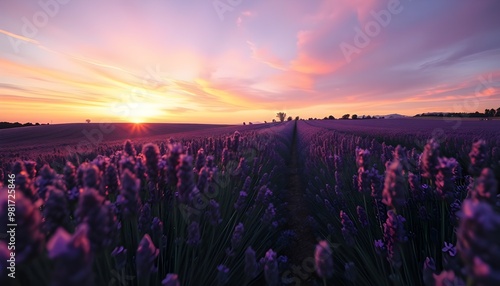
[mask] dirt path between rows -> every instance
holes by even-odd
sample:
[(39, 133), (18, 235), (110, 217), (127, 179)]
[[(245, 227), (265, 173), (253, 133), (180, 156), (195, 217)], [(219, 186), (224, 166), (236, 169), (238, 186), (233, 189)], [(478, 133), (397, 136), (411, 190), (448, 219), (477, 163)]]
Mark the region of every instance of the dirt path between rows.
[(290, 216), (288, 224), (289, 229), (293, 230), (297, 235), (296, 239), (285, 252), (289, 259), (291, 267), (291, 274), (285, 277), (293, 279), (296, 285), (313, 285), (313, 281), (317, 275), (311, 271), (311, 262), (314, 257), (314, 250), (317, 241), (313, 234), (311, 227), (307, 221), (309, 214), (309, 210), (304, 197), (304, 189), (300, 177), (302, 170), (299, 165), (298, 161), (297, 138), (297, 125), (296, 123), (293, 135), (290, 159), (288, 163), (288, 185), (287, 183), (288, 194), (287, 199)]

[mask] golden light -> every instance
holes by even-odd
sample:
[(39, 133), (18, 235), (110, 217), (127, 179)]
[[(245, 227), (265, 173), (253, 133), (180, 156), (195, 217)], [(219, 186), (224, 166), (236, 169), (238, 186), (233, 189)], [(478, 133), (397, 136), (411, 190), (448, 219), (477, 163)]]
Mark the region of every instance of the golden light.
[(161, 115), (161, 108), (157, 105), (149, 103), (137, 103), (130, 109), (130, 113), (128, 117), (128, 121), (132, 123), (138, 124), (148, 122), (148, 120), (154, 117), (157, 117)]

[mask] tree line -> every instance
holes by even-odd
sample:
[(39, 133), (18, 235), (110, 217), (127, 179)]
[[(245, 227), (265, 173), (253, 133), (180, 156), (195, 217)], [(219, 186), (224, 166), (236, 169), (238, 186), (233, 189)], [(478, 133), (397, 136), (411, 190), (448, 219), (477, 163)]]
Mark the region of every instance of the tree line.
[(0, 129), (14, 128), (18, 127), (35, 126), (45, 125), (49, 125), (49, 123), (44, 124), (37, 123), (39, 122), (32, 124), (34, 123), (29, 122), (22, 124), (18, 122), (10, 123), (12, 122), (0, 122)]

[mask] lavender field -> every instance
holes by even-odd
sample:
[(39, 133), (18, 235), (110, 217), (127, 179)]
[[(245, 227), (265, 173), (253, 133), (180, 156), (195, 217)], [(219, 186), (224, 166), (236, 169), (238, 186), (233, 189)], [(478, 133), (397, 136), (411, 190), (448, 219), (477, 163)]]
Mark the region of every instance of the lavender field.
[[(498, 182), (500, 175), (500, 121), (461, 121), (459, 126), (440, 120), (405, 119), (401, 120), (297, 121), (245, 126), (151, 126), (135, 137), (123, 132), (103, 138), (99, 144), (80, 149), (75, 147), (81, 135), (50, 126), (59, 137), (51, 146), (47, 136), (32, 134), (28, 128), (0, 132), (27, 137), (16, 144), (7, 137), (0, 149), (1, 202), (0, 285), (366, 285), (500, 285), (500, 201)], [(9, 240), (7, 191), (15, 190), (17, 231), (15, 248), (16, 280), (8, 279)], [(44, 137), (39, 146), (32, 144), (34, 136)]]

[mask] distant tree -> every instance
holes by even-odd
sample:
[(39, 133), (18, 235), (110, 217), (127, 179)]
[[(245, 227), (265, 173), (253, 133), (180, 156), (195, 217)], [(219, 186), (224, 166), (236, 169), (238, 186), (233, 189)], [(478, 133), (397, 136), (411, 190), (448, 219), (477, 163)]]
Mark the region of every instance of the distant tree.
[(252, 125), (254, 123), (250, 122), (249, 121), (249, 125)]
[(500, 107), (498, 108), (497, 109), (495, 115), (496, 117), (500, 117)]
[(357, 114), (354, 114), (350, 117), (353, 119), (358, 119), (358, 118)]
[(362, 114), (361, 119), (365, 119), (366, 117), (367, 116), (363, 115)]
[(278, 119), (279, 117), (280, 122), (284, 122), (284, 121), (286, 117), (286, 113), (282, 112), (278, 112), (276, 116)]
[(292, 116), (289, 116), (287, 119), (287, 121), (292, 121), (293, 120)]
[(329, 115), (328, 118), (330, 120), (335, 120), (335, 117), (333, 115)]
[(274, 123), (276, 123), (276, 120), (274, 119), (271, 121)]
[(243, 123), (244, 127), (246, 124), (244, 121)]
[(37, 123), (34, 124), (37, 126), (39, 126), (41, 124), (37, 122)]
[(89, 119), (84, 120), (87, 122), (85, 123), (90, 123), (92, 121)]
[(344, 114), (342, 117), (342, 119), (349, 119), (350, 115), (351, 114)]
[(324, 120), (328, 120), (328, 117), (325, 116), (323, 119)]
[(493, 108), (489, 110), (488, 116), (490, 117), (494, 117), (496, 112), (497, 111)]
[(301, 118), (298, 116), (296, 116), (295, 119), (297, 121)]
[(265, 124), (267, 124), (267, 121), (264, 121)]
[(369, 115), (365, 118), (367, 119), (371, 119), (373, 118)]

